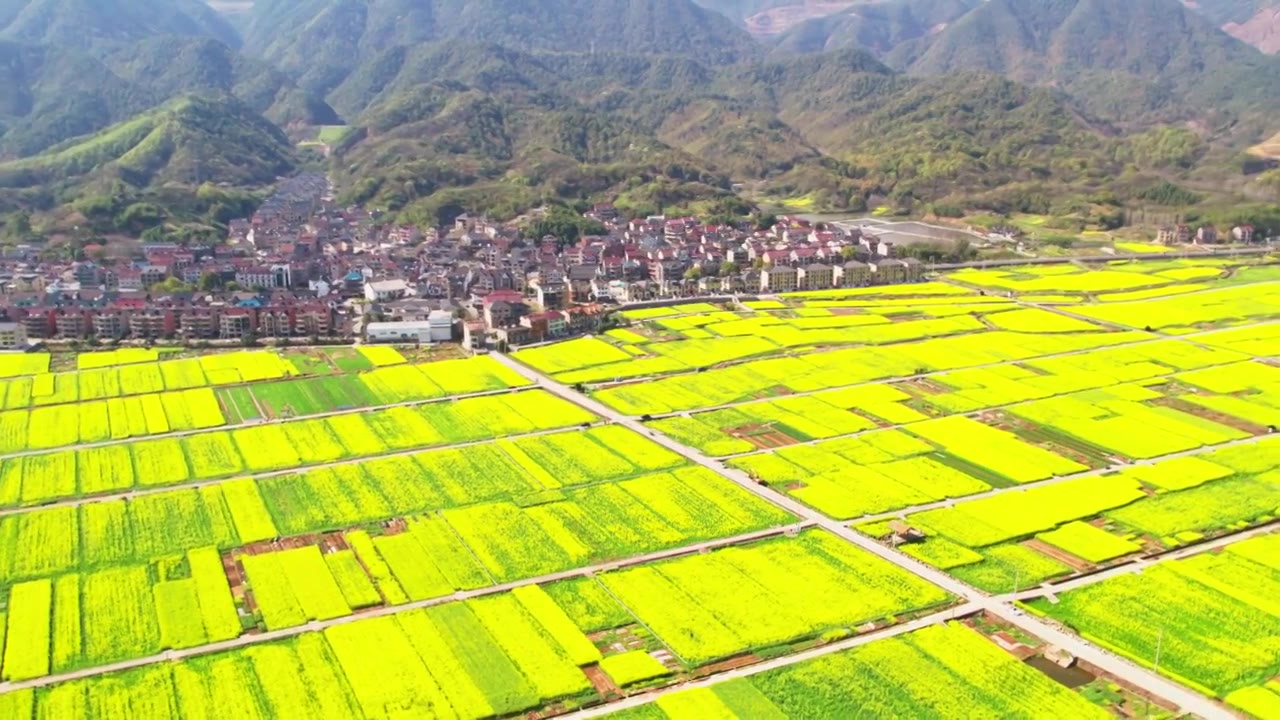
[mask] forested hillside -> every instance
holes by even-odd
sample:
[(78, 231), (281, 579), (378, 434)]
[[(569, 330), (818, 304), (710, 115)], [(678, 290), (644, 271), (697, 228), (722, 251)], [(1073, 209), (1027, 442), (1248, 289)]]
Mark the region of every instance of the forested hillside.
[(35, 44), (65, 45), (78, 49), (85, 49), (94, 44), (132, 41), (164, 34), (195, 37), (209, 37), (234, 47), (239, 45), (239, 36), (227, 21), (200, 0), (0, 0), (0, 38)]
[(537, 0), (529, 3), (506, 0), (387, 0), (375, 4), (356, 0), (262, 0), (256, 4), (245, 34), (246, 50), (267, 59), (298, 78), (303, 87), (327, 93), (344, 82), (355, 68), (393, 49), (432, 41), (457, 40), (492, 43), (514, 48), (579, 53), (598, 51), (656, 55), (682, 55), (717, 64), (751, 59), (762, 51), (752, 39), (725, 17), (697, 6), (688, 0)]
[(1204, 117), (1217, 110), (1272, 111), (1280, 101), (1280, 64), (1217, 29), (1206, 19), (1182, 7), (1176, 0), (1130, 0), (1119, 4), (1110, 0), (989, 0), (929, 39), (897, 48), (889, 55), (891, 63), (917, 74), (940, 74), (962, 70), (991, 71), (1019, 81), (1061, 87), (1099, 115), (1132, 119)]
[[(9, 190), (2, 201), (60, 217), (84, 195), (112, 189), (132, 198), (166, 188), (170, 200), (207, 182), (257, 188), (300, 162), (279, 130), (315, 139), (318, 125), (351, 126), (325, 159), (346, 200), (383, 208), (407, 221), (433, 224), (465, 210), (509, 217), (548, 202), (612, 201), (629, 212), (690, 211), (721, 216), (747, 212), (747, 199), (801, 199), (813, 209), (938, 208), (1000, 212), (1070, 207), (1096, 213), (1130, 204), (1267, 197), (1267, 164), (1244, 151), (1275, 133), (1280, 90), (1276, 61), (1232, 38), (1175, 0), (872, 0), (840, 6), (767, 44), (754, 40), (737, 23), (786, 3), (759, 0), (610, 0), (258, 0), (237, 31), (186, 0), (110, 0), (111, 5), (89, 6), (86, 0), (0, 0), (0, 26), (25, 38), (0, 42), (0, 158)], [(55, 42), (66, 28), (83, 27), (84, 43)]]

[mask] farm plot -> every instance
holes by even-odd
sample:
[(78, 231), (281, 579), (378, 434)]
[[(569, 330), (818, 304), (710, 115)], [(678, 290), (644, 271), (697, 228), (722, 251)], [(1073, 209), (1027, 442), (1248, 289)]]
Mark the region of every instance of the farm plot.
[(555, 374), (595, 366), (627, 361), (631, 359), (631, 355), (616, 346), (596, 338), (583, 338), (517, 351), (511, 356), (540, 372)]
[(717, 306), (707, 303), (686, 303), (671, 306), (626, 310), (621, 314), (629, 320), (647, 320), (668, 317), (721, 311)]
[(269, 351), (242, 351), (173, 360), (157, 361), (156, 350), (122, 349), (110, 352), (79, 355), (81, 365), (78, 371), (53, 374), (39, 374), (32, 378), (11, 380), (3, 384), (4, 408), (9, 409), (108, 399), (118, 399), (154, 393), (204, 389), (210, 386), (236, 384), (283, 378), (300, 374), (288, 361)]
[(379, 367), (403, 364), (407, 362), (406, 358), (398, 351), (395, 348), (387, 346), (377, 346), (361, 345), (356, 349), (359, 353), (369, 360), (372, 365)]
[(1061, 526), (1055, 530), (1037, 535), (1037, 539), (1095, 564), (1142, 551), (1142, 546), (1131, 540), (1119, 537), (1088, 523), (1076, 521)]
[[(527, 513), (555, 533), (559, 523), (572, 522), (583, 542), (612, 557), (627, 554), (623, 538), (632, 539), (632, 532), (615, 536), (594, 521), (579, 526), (583, 506), (617, 514), (620, 522), (650, 523), (662, 538), (634, 537), (644, 546), (676, 541), (688, 534), (707, 538), (766, 526), (786, 517), (752, 501), (737, 507), (747, 496), (729, 484), (703, 472), (652, 475), (652, 470), (680, 466), (681, 458), (620, 427), (601, 438), (621, 451), (607, 469), (598, 465), (597, 455), (608, 452), (603, 445), (592, 445), (589, 467), (597, 468), (591, 482), (610, 482), (634, 478), (612, 489), (591, 487), (557, 505), (557, 497), (539, 497), (547, 488), (498, 445), (443, 450), (272, 477), (258, 482), (239, 480), (194, 490), (179, 489), (138, 498), (21, 514), (0, 518), (0, 550), (13, 553), (0, 562), (0, 581), (49, 576), (78, 568), (150, 561), (205, 545), (229, 548), (262, 540), (344, 528), (446, 508), (501, 501), (518, 517)], [(700, 527), (687, 508), (702, 508), (706, 525)], [(40, 553), (15, 551), (29, 542), (40, 542)], [(574, 432), (564, 435), (594, 443), (589, 434)], [(554, 435), (541, 439), (554, 456)], [(505, 503), (533, 501), (526, 511)]]
[[(388, 451), (491, 439), (495, 437), (554, 429), (590, 422), (597, 418), (565, 401), (539, 390), (514, 395), (470, 398), (441, 407), (397, 408), (361, 415), (347, 415), (241, 428), (227, 432), (213, 432), (10, 459), (0, 467), (0, 506), (37, 505), (51, 500), (121, 491), (136, 486), (154, 487), (229, 477), (244, 472), (264, 472), (322, 463), (345, 458), (367, 457)], [(636, 443), (636, 452), (644, 454), (641, 462), (658, 463), (649, 468), (637, 463), (637, 472), (671, 467), (671, 456), (649, 442)], [(618, 440), (610, 431), (598, 430), (587, 436)]]
[(105, 400), (0, 412), (0, 452), (47, 449), (79, 444), (96, 443), (133, 437), (217, 427), (226, 423), (215, 395), (208, 388), (136, 396), (122, 399)]
[(961, 296), (977, 296), (973, 291), (957, 285), (943, 282), (925, 282), (919, 283), (853, 288), (841, 288), (787, 293), (780, 296), (786, 299), (803, 299), (808, 300), (820, 298), (845, 299), (862, 299), (867, 300), (883, 298), (901, 298), (912, 297), (916, 298), (933, 297), (946, 298), (949, 302)]
[(77, 369), (83, 370), (157, 361), (160, 356), (159, 350), (147, 348), (121, 348), (116, 350), (97, 352), (82, 353), (76, 356)]
[(1190, 295), (1081, 307), (1076, 310), (1078, 314), (1107, 322), (1133, 327), (1151, 327), (1164, 332), (1176, 331), (1182, 328), (1196, 329), (1222, 327), (1230, 323), (1240, 324), (1280, 317), (1280, 286), (1272, 282), (1210, 290)]
[(736, 454), (760, 447), (767, 448), (774, 446), (851, 434), (876, 427), (876, 423), (811, 396), (805, 396), (750, 404), (683, 417), (666, 418), (652, 423), (654, 428), (672, 435), (677, 439), (710, 454)]
[[(660, 720), (691, 720), (709, 718), (758, 718), (764, 720), (849, 716), (878, 717), (1032, 717), (1111, 718), (1110, 713), (997, 647), (994, 643), (961, 624), (947, 623), (756, 675), (662, 696), (655, 704), (641, 707), (654, 712), (633, 716)], [(620, 719), (634, 710), (616, 714)]]
[[(260, 384), (233, 389), (249, 393), (251, 406), (261, 407), (267, 418), (296, 417), (364, 407), (375, 404), (376, 398), (367, 385), (356, 376), (346, 375), (337, 375)], [(429, 399), (437, 395), (428, 392), (422, 399)]]
[(1013, 407), (1009, 410), (1012, 414), (1092, 445), (1133, 459), (1144, 459), (1250, 437), (1249, 432), (1170, 406), (1135, 400), (1081, 393), (1042, 400)]
[(496, 581), (501, 582), (571, 569), (589, 564), (752, 531), (787, 523), (792, 517), (702, 468), (688, 468), (626, 481), (564, 490), (560, 496), (545, 498), (545, 503), (523, 507), (511, 502), (494, 502), (447, 510), (441, 513)]
[(28, 353), (19, 354), (7, 353), (0, 356), (0, 377), (6, 378), (27, 375), (34, 375), (48, 372), (50, 360), (50, 354)]
[(991, 490), (990, 484), (958, 468), (956, 460), (941, 453), (933, 445), (897, 430), (885, 430), (850, 438), (778, 450), (769, 454), (751, 455), (731, 460), (730, 465), (746, 471), (775, 489), (782, 491), (835, 518), (848, 519)]
[(1125, 385), (1158, 378), (1170, 378), (1180, 371), (1238, 362), (1243, 357), (1235, 353), (1204, 349), (1177, 341), (1166, 341), (1126, 347), (1100, 349), (1086, 354), (1055, 358), (1029, 360), (1018, 365), (962, 370), (929, 378), (931, 384), (945, 386), (950, 392), (937, 392), (931, 388), (922, 396), (930, 404), (954, 413), (969, 412), (1106, 387), (1108, 392), (1097, 397), (1109, 400), (1152, 400), (1162, 396), (1139, 385)]
[(1017, 483), (1026, 483), (1089, 470), (1086, 466), (1020, 440), (1017, 436), (966, 417), (949, 417), (911, 424), (907, 431), (937, 444), (952, 455)]
[[(569, 621), (556, 608), (527, 604), (527, 596), (503, 595), (356, 621), (315, 633), (215, 654), (74, 681), (11, 697), (42, 717), (64, 717), (69, 703), (104, 709), (111, 717), (122, 711), (133, 717), (159, 717), (160, 711), (184, 717), (275, 717), (301, 713), (309, 717), (393, 717), (401, 713), (470, 718), (505, 716), (529, 711), (560, 699), (596, 699), (590, 679), (578, 666), (583, 645), (595, 649), (581, 633), (566, 634), (562, 626)], [(587, 663), (600, 659), (596, 653), (585, 656)]]
[(977, 287), (1012, 291), (1020, 293), (1093, 293), (1131, 290), (1173, 284), (1173, 279), (1149, 276), (1141, 273), (1113, 269), (1097, 270), (1079, 270), (1069, 273), (1055, 271), (1041, 272), (1041, 268), (1028, 267), (1014, 271), (992, 270), (964, 270), (953, 273), (950, 277), (959, 282)]
[[(1075, 568), (1025, 545), (1014, 543), (1006, 543), (980, 549), (979, 560), (975, 562), (966, 562), (949, 571), (952, 575), (973, 586), (990, 593), (1001, 593), (1014, 592), (1038, 585), (1050, 579), (1070, 575)], [(935, 542), (929, 539), (925, 545)], [(928, 558), (921, 557), (927, 562)]]
[[(644, 350), (636, 349), (636, 354), (649, 354), (642, 357), (634, 357), (630, 352), (591, 337), (560, 344), (568, 347), (558, 350), (559, 345), (537, 347), (516, 352), (515, 357), (536, 368), (552, 374), (562, 383), (593, 383), (692, 370), (780, 351), (776, 343), (754, 336), (716, 338), (707, 332), (690, 329), (684, 333), (689, 340), (645, 343)], [(677, 320), (663, 320), (675, 324)], [(583, 355), (574, 355), (579, 350)]]
[(241, 556), (240, 561), (244, 568), (254, 599), (268, 630), (274, 630), (301, 625), (313, 620), (326, 620), (349, 615), (353, 612), (318, 549), (312, 546), (272, 553)]
[(600, 581), (683, 660), (693, 666), (759, 649), (786, 644), (837, 629), (852, 629), (871, 621), (892, 621), (891, 616), (941, 605), (950, 599), (944, 591), (827, 533), (812, 531), (793, 538), (756, 543), (602, 575)]
[[(0, 549), (4, 553), (0, 565), (0, 583), (53, 576), (72, 571), (151, 562), (197, 548), (211, 546), (226, 548), (239, 546), (240, 540), (235, 530), (236, 520), (218, 485), (137, 497), (130, 500), (117, 500), (21, 513), (0, 518)], [(234, 511), (242, 513), (244, 505), (237, 504)]]
[(241, 351), (229, 353), (204, 355), (199, 358), (200, 366), (209, 384), (216, 385), (247, 383), (291, 377), (299, 374), (298, 369), (284, 357), (273, 352), (265, 351)]
[(1159, 671), (1210, 696), (1224, 697), (1262, 685), (1280, 673), (1280, 608), (1275, 599), (1280, 596), (1280, 536), (1271, 535), (1240, 542), (1216, 553), (1207, 553), (1150, 567), (1137, 574), (1127, 574), (1059, 595), (1057, 604), (1036, 600), (1030, 606), (1076, 628), (1084, 637), (1147, 666), (1153, 666), (1159, 652)]
[(633, 415), (656, 415), (700, 409), (786, 394), (848, 387), (895, 377), (909, 377), (919, 373), (959, 369), (1014, 360), (1025, 360), (1044, 355), (1126, 344), (1150, 338), (1144, 333), (1069, 333), (1041, 335), (992, 331), (875, 347), (860, 347), (810, 353), (802, 356), (761, 359), (692, 375), (666, 378), (602, 389), (593, 393), (596, 399), (622, 412)]
[[(1016, 585), (1023, 587), (1135, 553), (1169, 548), (1269, 520), (1280, 505), (1280, 486), (1273, 471), (1278, 445), (1271, 443), (1215, 451), (1198, 458), (1176, 458), (1112, 475), (1086, 477), (975, 500), (910, 515), (906, 522), (926, 533), (927, 540), (907, 552), (987, 591), (1007, 592)], [(890, 534), (884, 522), (858, 526), (860, 531), (879, 538)], [(1185, 473), (1202, 473), (1191, 482), (1181, 480)]]
[(1198, 337), (1198, 343), (1229, 350), (1252, 357), (1269, 357), (1280, 356), (1280, 325), (1269, 324), (1256, 326), (1248, 326), (1204, 334)]
[(8, 641), (2, 671), (6, 679), (27, 679), (148, 656), (166, 649), (180, 649), (239, 636), (240, 628), (229, 587), (218, 562), (214, 569), (204, 565), (202, 556), (195, 552), (186, 557), (178, 556), (180, 563), (124, 566), (88, 572), (60, 575), (55, 581), (43, 580), (15, 584), (9, 592)]
[(908, 517), (909, 522), (934, 533), (947, 537), (969, 547), (982, 547), (1050, 530), (1063, 523), (1093, 517), (1105, 511), (1127, 505), (1146, 496), (1137, 480), (1116, 475), (1083, 477), (1051, 485), (1034, 486), (1024, 491), (1007, 493), (957, 504), (953, 507), (926, 511)]

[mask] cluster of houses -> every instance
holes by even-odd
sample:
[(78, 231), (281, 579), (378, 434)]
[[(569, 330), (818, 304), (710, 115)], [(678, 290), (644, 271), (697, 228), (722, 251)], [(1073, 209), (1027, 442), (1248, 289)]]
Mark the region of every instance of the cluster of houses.
[(191, 247), (168, 243), (117, 242), (85, 248), (75, 261), (52, 260), (37, 247), (8, 247), (0, 258), (0, 342), (14, 348), (36, 340), (235, 342), (264, 339), (363, 339), (388, 342), (460, 340), (477, 349), (493, 343), (523, 344), (596, 330), (612, 305), (717, 294), (761, 294), (918, 281), (924, 268), (912, 258), (899, 258), (894, 245), (867, 231), (845, 230), (788, 216), (766, 229), (705, 224), (693, 217), (624, 219), (609, 205), (598, 205), (587, 215), (601, 223), (606, 232), (568, 242), (556, 237), (526, 238), (518, 228), (462, 215), (449, 227), (426, 230), (387, 223), (378, 212), (336, 206), (324, 176), (304, 175), (287, 182), (250, 218), (232, 222), (227, 239), (213, 246)]
[(1221, 233), (1214, 225), (1203, 225), (1194, 229), (1188, 224), (1178, 224), (1161, 227), (1157, 233), (1157, 242), (1166, 245), (1183, 245), (1187, 244), (1210, 245), (1227, 242), (1246, 243), (1251, 243), (1255, 241), (1256, 231), (1252, 225), (1241, 225), (1233, 227), (1228, 233)]

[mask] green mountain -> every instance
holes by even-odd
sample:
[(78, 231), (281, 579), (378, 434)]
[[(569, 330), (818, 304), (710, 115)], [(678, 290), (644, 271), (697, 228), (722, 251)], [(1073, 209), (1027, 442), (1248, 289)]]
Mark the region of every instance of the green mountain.
[(183, 93), (232, 95), (278, 124), (335, 124), (338, 115), (321, 100), (300, 90), (289, 77), (260, 61), (245, 57), (212, 39), (160, 36), (133, 43), (97, 47), (91, 53), (47, 45), (36, 46), (0, 41), (0, 134), (0, 159), (27, 156), (73, 137), (89, 134), (125, 120)]
[(336, 124), (339, 120), (335, 112), (318, 96), (301, 90), (291, 78), (268, 63), (244, 55), (213, 39), (155, 36), (130, 45), (101, 51), (98, 56), (114, 74), (165, 99), (184, 93), (219, 93), (233, 96), (279, 125), (308, 124)]
[(441, 208), (515, 215), (550, 198), (578, 201), (611, 198), (632, 209), (727, 208), (731, 183), (747, 183), (760, 197), (808, 197), (819, 208), (861, 207), (874, 198), (899, 203), (942, 202), (1002, 209), (1041, 207), (1050, 196), (1096, 191), (1137, 192), (1154, 182), (1161, 168), (1194, 164), (1204, 152), (1198, 140), (1174, 153), (1171, 138), (1147, 139), (1144, 151), (1081, 118), (1060, 94), (979, 73), (917, 78), (895, 73), (863, 51), (842, 51), (733, 66), (706, 66), (687, 59), (527, 52), (454, 42), (386, 53), (358, 69), (330, 97), (364, 132), (340, 151), (333, 163), (350, 200), (382, 206), (416, 221), (440, 216)]
[(804, 0), (693, 0), (700, 6), (719, 13), (739, 22), (759, 13), (767, 10), (804, 4)]
[(725, 17), (694, 5), (690, 0), (382, 0), (373, 4), (360, 0), (258, 0), (245, 32), (245, 49), (277, 64), (280, 68), (298, 78), (302, 87), (324, 93), (338, 87), (357, 66), (396, 48), (443, 40), (463, 40), (498, 44), (506, 47), (586, 54), (594, 50), (651, 55), (682, 55), (717, 64), (749, 59), (761, 51), (754, 41)]
[(107, 235), (116, 233), (159, 239), (215, 241), (226, 234), (226, 222), (253, 212), (267, 186), (298, 167), (292, 146), (279, 129), (236, 100), (185, 96), (94, 134), (70, 140), (35, 156), (0, 164), (0, 213), (36, 214), (39, 227), (70, 231)]
[(172, 35), (213, 38), (233, 47), (239, 46), (239, 35), (226, 20), (200, 0), (0, 0), (0, 38), (35, 44), (51, 44), (83, 49), (100, 43), (129, 42), (158, 35)]
[(981, 0), (880, 0), (857, 5), (846, 11), (806, 21), (789, 30), (776, 40), (775, 54), (810, 53), (852, 47), (862, 48), (884, 56), (902, 44), (926, 38), (939, 32), (980, 4)]
[(26, 188), (70, 181), (77, 182), (107, 178), (117, 179), (135, 187), (167, 183), (196, 185), (207, 182), (247, 186), (268, 184), (294, 168), (296, 162), (289, 141), (278, 128), (236, 100), (185, 96), (94, 134), (70, 140), (31, 157), (0, 163), (0, 188)]
[(644, 124), (627, 113), (585, 104), (567, 96), (544, 91), (531, 93), (512, 88), (468, 86), (456, 81), (418, 85), (378, 100), (360, 117), (366, 137), (343, 152), (333, 165), (352, 202), (365, 202), (400, 213), (405, 220), (435, 224), (463, 211), (482, 211), (508, 218), (552, 199), (584, 199), (606, 195), (620, 197), (620, 204), (647, 211), (699, 203), (705, 212), (720, 212), (726, 202), (740, 212), (747, 208), (732, 198), (729, 178), (698, 158), (663, 142)]
[(1220, 111), (1270, 113), (1280, 104), (1280, 63), (1231, 37), (1174, 0), (988, 0), (932, 37), (898, 46), (887, 55), (890, 63), (916, 74), (939, 75), (964, 70), (996, 73), (1022, 82), (1052, 86), (1068, 93), (1094, 116), (1123, 121), (1206, 119), (1221, 124)]

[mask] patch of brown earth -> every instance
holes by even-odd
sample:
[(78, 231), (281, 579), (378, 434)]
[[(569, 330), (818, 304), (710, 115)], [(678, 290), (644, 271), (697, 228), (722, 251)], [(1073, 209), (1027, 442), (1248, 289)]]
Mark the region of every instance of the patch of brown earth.
[(778, 35), (807, 20), (834, 14), (858, 3), (845, 0), (798, 0), (793, 4), (766, 10), (744, 20), (747, 31), (756, 37), (768, 37)]
[(1026, 547), (1057, 560), (1077, 571), (1083, 571), (1093, 567), (1090, 563), (1056, 547), (1039, 540), (1033, 539), (1021, 543)]
[(1275, 5), (1261, 10), (1251, 18), (1243, 23), (1229, 23), (1223, 26), (1223, 30), (1244, 42), (1254, 46), (1266, 54), (1280, 54), (1280, 5)]

